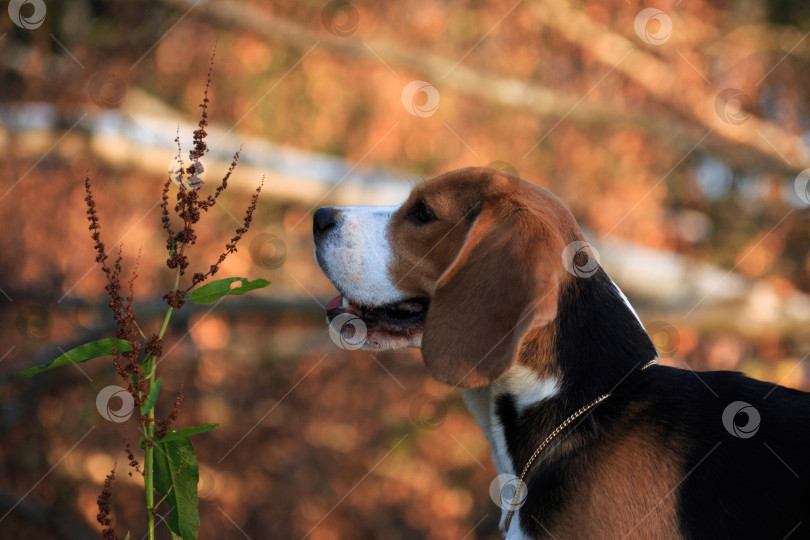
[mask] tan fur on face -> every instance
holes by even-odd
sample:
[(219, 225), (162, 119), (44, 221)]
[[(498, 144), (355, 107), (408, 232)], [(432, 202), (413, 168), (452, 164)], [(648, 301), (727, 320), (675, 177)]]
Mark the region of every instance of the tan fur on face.
[[(497, 379), (514, 361), (527, 333), (546, 326), (556, 315), (559, 288), (570, 278), (562, 265), (562, 252), (567, 244), (582, 237), (571, 213), (548, 191), (520, 179), (489, 169), (464, 169), (441, 176), (415, 188), (406, 202), (392, 218), (388, 233), (395, 259), (389, 270), (393, 283), (407, 295), (431, 297), (422, 343), (423, 356), (432, 375), (439, 380), (455, 386), (472, 387), (486, 385)], [(415, 223), (409, 216), (420, 201), (432, 210), (438, 219), (428, 224)]]
[[(393, 284), (408, 296), (430, 296), (435, 289), (438, 279), (458, 254), (476, 217), (483, 199), (493, 191), (492, 178), (481, 176), (469, 176), (452, 172), (415, 187), (407, 200), (393, 217), (389, 230), (389, 236), (395, 259), (389, 270)], [(407, 214), (419, 200), (429, 206), (438, 218), (435, 222), (421, 226), (408, 221)]]

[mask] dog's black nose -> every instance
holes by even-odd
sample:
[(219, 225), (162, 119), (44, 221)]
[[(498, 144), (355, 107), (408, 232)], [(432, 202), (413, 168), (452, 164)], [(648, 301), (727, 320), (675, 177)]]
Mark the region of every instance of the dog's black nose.
[(324, 207), (319, 209), (314, 213), (313, 222), (313, 234), (316, 239), (318, 239), (324, 236), (337, 225), (337, 220), (339, 212), (336, 208)]

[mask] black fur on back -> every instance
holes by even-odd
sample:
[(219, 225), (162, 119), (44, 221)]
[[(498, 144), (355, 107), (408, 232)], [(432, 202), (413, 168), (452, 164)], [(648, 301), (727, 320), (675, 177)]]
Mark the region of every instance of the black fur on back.
[[(682, 533), (686, 538), (706, 539), (782, 538), (793, 530), (791, 538), (810, 538), (810, 394), (750, 379), (736, 372), (700, 372), (657, 366), (641, 371), (641, 367), (656, 356), (654, 344), (601, 267), (591, 278), (577, 278), (559, 299), (554, 358), (562, 374), (561, 393), (519, 413), (512, 395), (501, 395), (496, 404), (515, 471), (519, 474), (531, 455), (551, 431), (572, 413), (604, 393), (612, 392), (612, 396), (568, 427), (541, 456), (527, 476), (528, 496), (518, 515), (522, 529), (532, 537), (543, 537), (556, 521), (566, 518), (561, 512), (571, 492), (589, 483), (592, 470), (598, 466), (599, 446), (613, 434), (628, 429), (642, 429), (654, 435), (661, 446), (675, 448), (685, 461), (684, 476), (673, 492)], [(750, 438), (735, 437), (722, 425), (723, 410), (736, 400), (752, 404), (761, 415), (760, 429)]]

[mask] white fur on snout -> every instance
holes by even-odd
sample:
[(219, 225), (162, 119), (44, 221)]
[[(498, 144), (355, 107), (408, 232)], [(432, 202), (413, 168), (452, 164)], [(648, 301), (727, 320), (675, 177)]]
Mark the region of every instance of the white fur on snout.
[(365, 305), (379, 305), (395, 302), (403, 299), (403, 295), (392, 283), (389, 273), (389, 266), (393, 258), (392, 250), (387, 232), (391, 217), (400, 206), (354, 206), (337, 208), (340, 212), (337, 226), (319, 248), (322, 259), (326, 265), (325, 272), (332, 283), (346, 296), (353, 301)]

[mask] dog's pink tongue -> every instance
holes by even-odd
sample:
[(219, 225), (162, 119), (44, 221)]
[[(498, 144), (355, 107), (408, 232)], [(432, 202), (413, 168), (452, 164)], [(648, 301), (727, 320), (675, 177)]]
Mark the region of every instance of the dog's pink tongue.
[(334, 309), (340, 308), (342, 306), (343, 298), (343, 297), (344, 296), (340, 295), (330, 300), (326, 306), (326, 311), (330, 311)]

